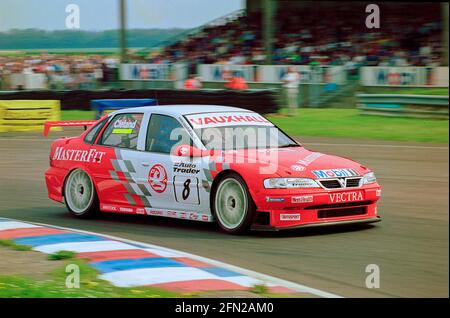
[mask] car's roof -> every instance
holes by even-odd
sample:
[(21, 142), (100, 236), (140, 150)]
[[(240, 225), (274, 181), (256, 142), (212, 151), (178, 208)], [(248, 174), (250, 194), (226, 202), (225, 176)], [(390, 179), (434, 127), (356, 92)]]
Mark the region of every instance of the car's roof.
[(127, 108), (116, 111), (110, 114), (128, 113), (131, 112), (147, 113), (145, 112), (157, 113), (174, 116), (183, 115), (202, 113), (223, 112), (252, 112), (250, 110), (234, 107), (225, 106), (217, 105), (203, 105), (194, 104), (190, 105), (170, 105), (150, 106)]

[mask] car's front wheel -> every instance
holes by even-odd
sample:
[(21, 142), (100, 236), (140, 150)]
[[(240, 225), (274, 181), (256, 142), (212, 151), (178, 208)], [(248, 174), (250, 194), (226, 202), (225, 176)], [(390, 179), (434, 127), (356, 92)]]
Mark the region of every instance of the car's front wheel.
[(218, 182), (219, 183), (215, 189), (213, 196), (213, 213), (220, 227), (226, 232), (232, 234), (240, 234), (248, 230), (253, 218), (256, 208), (245, 182), (238, 174), (230, 173)]
[(98, 211), (98, 198), (92, 181), (89, 175), (84, 171), (80, 169), (76, 169), (70, 173), (66, 180), (64, 188), (64, 195), (66, 206), (71, 213), (77, 217), (82, 218), (86, 218), (93, 217)]

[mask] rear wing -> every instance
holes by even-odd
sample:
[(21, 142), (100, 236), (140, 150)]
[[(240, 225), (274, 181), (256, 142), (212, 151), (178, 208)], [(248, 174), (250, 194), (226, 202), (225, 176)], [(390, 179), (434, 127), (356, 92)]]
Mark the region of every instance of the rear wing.
[(45, 122), (44, 127), (43, 135), (48, 137), (49, 132), (52, 127), (72, 127), (83, 126), (86, 130), (88, 126), (90, 126), (97, 122), (97, 120), (67, 120), (65, 121), (49, 121)]

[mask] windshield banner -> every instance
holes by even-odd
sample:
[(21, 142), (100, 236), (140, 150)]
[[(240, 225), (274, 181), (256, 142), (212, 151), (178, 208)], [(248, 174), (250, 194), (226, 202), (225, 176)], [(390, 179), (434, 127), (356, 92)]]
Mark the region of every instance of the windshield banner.
[(272, 126), (274, 125), (262, 116), (256, 113), (250, 112), (218, 112), (216, 113), (207, 113), (188, 115), (186, 117), (194, 129), (207, 128), (217, 127), (236, 126)]

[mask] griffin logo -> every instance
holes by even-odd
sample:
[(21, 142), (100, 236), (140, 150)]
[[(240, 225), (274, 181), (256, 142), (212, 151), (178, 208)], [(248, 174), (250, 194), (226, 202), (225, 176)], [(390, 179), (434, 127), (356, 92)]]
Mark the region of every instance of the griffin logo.
[(148, 180), (152, 189), (156, 192), (159, 193), (163, 193), (167, 187), (167, 173), (165, 169), (162, 165), (158, 164), (155, 164), (150, 170)]

